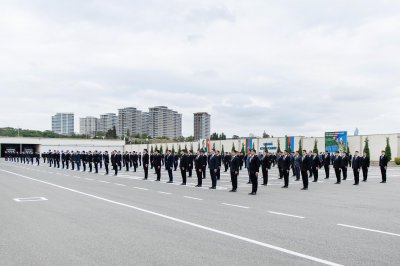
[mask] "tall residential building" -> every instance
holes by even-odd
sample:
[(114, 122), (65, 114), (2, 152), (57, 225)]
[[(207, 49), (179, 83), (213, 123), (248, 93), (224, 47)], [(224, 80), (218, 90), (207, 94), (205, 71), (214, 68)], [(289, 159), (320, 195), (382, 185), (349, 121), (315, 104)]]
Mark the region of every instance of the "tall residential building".
[(129, 135), (142, 134), (142, 111), (138, 110), (135, 108), (131, 107), (127, 107), (127, 108), (118, 109), (118, 120), (117, 135), (120, 136), (125, 136)]
[(72, 135), (74, 132), (74, 113), (56, 113), (52, 118), (52, 131), (58, 134), (63, 135)]
[(194, 136), (195, 140), (206, 139), (210, 137), (211, 132), (210, 127), (210, 123), (211, 117), (208, 113), (204, 112), (197, 112), (199, 113), (194, 113)]
[(100, 115), (98, 132), (99, 131), (102, 132), (106, 132), (114, 127), (114, 125), (117, 130), (118, 120), (118, 118), (115, 113), (108, 113)]
[(87, 135), (92, 137), (96, 136), (96, 134), (98, 130), (98, 118), (90, 116), (88, 116), (84, 118), (80, 118), (80, 134), (83, 135)]
[(148, 112), (143, 112), (142, 115), (142, 134), (151, 135), (151, 124), (150, 113)]
[(177, 138), (182, 136), (182, 114), (181, 114), (164, 106), (157, 106), (149, 109), (150, 123), (150, 136), (154, 138), (161, 137)]

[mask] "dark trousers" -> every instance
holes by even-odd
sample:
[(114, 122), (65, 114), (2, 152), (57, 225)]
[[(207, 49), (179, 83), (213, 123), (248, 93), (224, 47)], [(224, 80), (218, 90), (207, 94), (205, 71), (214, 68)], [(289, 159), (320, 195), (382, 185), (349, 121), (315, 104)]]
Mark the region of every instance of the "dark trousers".
[(67, 160), (66, 163), (66, 169), (69, 169), (69, 160)]
[(282, 170), (283, 174), (284, 182), (284, 186), (289, 186), (289, 174), (290, 170)]
[(118, 169), (117, 164), (114, 163), (113, 166), (114, 174), (116, 177), (118, 173)]
[(217, 180), (220, 180), (220, 168), (218, 168), (216, 174)]
[(145, 166), (143, 167), (144, 171), (144, 178), (147, 179), (148, 177), (148, 167)]
[(157, 176), (157, 180), (160, 180), (161, 178), (161, 171), (160, 166), (155, 166), (155, 171)]
[(118, 162), (119, 171), (120, 170), (122, 169), (122, 165), (121, 162)]
[(231, 178), (232, 186), (232, 190), (236, 190), (237, 188), (238, 183), (237, 178), (238, 180), (238, 174), (234, 172), (231, 172)]
[(363, 176), (363, 180), (366, 181), (368, 176), (368, 167), (362, 167)]
[(76, 162), (77, 170), (78, 171), (80, 171), (80, 162)]
[(330, 178), (329, 177), (330, 166), (328, 165), (324, 165), (325, 172), (326, 178)]
[(101, 159), (99, 163), (100, 169), (101, 169), (103, 165), (102, 161)]
[(191, 166), (189, 166), (188, 171), (188, 175), (189, 173), (188, 177), (192, 177), (192, 175), (193, 167)]
[(227, 172), (228, 168), (228, 164), (226, 163), (224, 164), (225, 170), (223, 171)]
[(206, 167), (205, 165), (202, 169), (202, 173), (204, 180), (206, 177)]
[(380, 169), (381, 169), (382, 181), (385, 182), (386, 182), (386, 167), (381, 166)]
[(71, 169), (74, 170), (75, 164), (75, 162), (73, 160), (71, 163)]
[(256, 173), (251, 172), (250, 174), (250, 178), (252, 185), (252, 193), (256, 193), (258, 188), (258, 179)]
[(186, 178), (187, 180), (186, 173), (186, 169), (181, 169), (182, 181), (183, 184), (186, 184)]
[(313, 167), (312, 170), (314, 177), (314, 181), (317, 182), (318, 180), (318, 167)]
[(215, 170), (217, 169), (210, 169), (210, 174), (212, 183), (212, 187), (216, 187), (217, 181), (216, 171)]
[(169, 178), (169, 182), (170, 180), (172, 183), (173, 179), (173, 170), (174, 169), (170, 168), (168, 169), (167, 169)]
[(109, 173), (109, 163), (104, 163), (105, 168), (107, 176)]
[(359, 184), (359, 170), (361, 169), (353, 169), (354, 178), (354, 182), (355, 184)]
[(263, 185), (267, 185), (268, 183), (268, 169), (266, 168), (262, 168), (263, 180)]
[(339, 183), (341, 182), (341, 169), (339, 168), (335, 168), (335, 173), (338, 184)]
[(196, 169), (195, 168), (198, 181), (198, 185), (197, 183), (198, 186), (202, 186), (202, 181), (203, 175), (201, 171), (201, 169)]
[(126, 171), (129, 171), (129, 163), (127, 162), (125, 162)]
[(86, 162), (82, 162), (83, 170), (84, 171), (86, 171)]
[(295, 171), (296, 180), (300, 180), (300, 175), (301, 173), (300, 166), (296, 166), (294, 167)]
[(309, 181), (308, 178), (308, 171), (306, 170), (302, 170), (301, 173), (302, 180), (303, 184), (303, 188), (308, 188)]
[(92, 172), (92, 163), (90, 161), (88, 165), (89, 167), (89, 172)]
[(62, 169), (66, 168), (65, 167), (65, 161), (63, 159), (62, 164)]
[(95, 170), (96, 175), (98, 172), (98, 162), (95, 162), (94, 164)]
[(347, 167), (343, 167), (342, 169), (343, 175), (343, 180), (346, 180), (347, 178)]
[(283, 179), (283, 172), (281, 167), (278, 167), (279, 175), (280, 180), (282, 177)]

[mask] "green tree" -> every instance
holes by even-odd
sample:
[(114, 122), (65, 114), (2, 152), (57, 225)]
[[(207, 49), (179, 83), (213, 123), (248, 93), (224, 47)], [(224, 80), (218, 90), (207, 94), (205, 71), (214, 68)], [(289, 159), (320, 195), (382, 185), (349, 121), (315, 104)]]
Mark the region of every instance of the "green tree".
[(198, 143), (198, 146), (197, 151), (200, 151), (201, 147), (200, 148), (200, 143)]
[(231, 151), (235, 151), (235, 145), (233, 141), (232, 146), (232, 147)]
[(390, 162), (392, 160), (391, 149), (389, 141), (389, 137), (386, 138), (386, 143), (385, 154), (387, 157)]
[(221, 151), (221, 155), (222, 154), (226, 153), (224, 151), (224, 145), (222, 145)]
[(154, 153), (154, 150), (152, 145), (151, 148), (150, 152), (153, 153)]
[(226, 135), (222, 132), (219, 136), (219, 140), (226, 140)]
[(246, 144), (242, 143), (242, 147), (241, 152), (244, 156), (245, 153), (245, 145)]
[(315, 139), (314, 144), (313, 152), (318, 154), (318, 143), (317, 139)]
[(191, 142), (194, 141), (194, 137), (193, 136), (189, 136), (185, 138), (186, 143), (187, 142)]
[(190, 146), (190, 152), (193, 153), (193, 143), (191, 143)]
[(367, 137), (364, 142), (365, 143), (363, 151), (363, 153), (366, 153), (369, 158), (370, 156), (369, 141), (368, 137)]
[(181, 145), (179, 143), (178, 148), (178, 154), (182, 153), (181, 152)]
[(299, 150), (298, 151), (301, 156), (304, 154), (302, 154), (303, 150), (302, 145), (302, 141), (300, 138), (299, 143)]
[(277, 143), (278, 141), (277, 153), (280, 153), (281, 152), (280, 141), (278, 138)]
[(347, 143), (347, 148), (346, 152), (349, 156), (350, 152), (349, 143)]
[(158, 150), (158, 145), (156, 145), (155, 148), (155, 150)]
[(163, 151), (163, 147), (164, 146), (160, 145), (160, 154), (161, 154), (165, 153)]
[(172, 154), (175, 154), (175, 148), (173, 143), (172, 150)]

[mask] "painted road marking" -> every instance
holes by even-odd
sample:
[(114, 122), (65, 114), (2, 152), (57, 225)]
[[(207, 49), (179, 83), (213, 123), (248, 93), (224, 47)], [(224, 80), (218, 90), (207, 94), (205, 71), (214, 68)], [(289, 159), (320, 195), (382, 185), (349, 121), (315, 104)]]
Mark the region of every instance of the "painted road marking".
[(87, 178), (83, 178), (86, 180), (93, 181), (95, 179)]
[(32, 202), (43, 201), (47, 201), (48, 199), (44, 197), (31, 197), (29, 198), (14, 198), (13, 200), (17, 202)]
[(236, 207), (245, 209), (249, 209), (250, 207), (243, 206), (231, 204), (225, 203), (220, 203), (223, 205)]
[(172, 193), (160, 191), (158, 191), (158, 193), (167, 195), (171, 195)]
[(268, 211), (269, 213), (274, 214), (285, 216), (297, 218), (304, 219), (305, 217), (295, 215), (282, 213), (272, 211)]
[(361, 227), (354, 226), (342, 224), (336, 224), (339, 226), (351, 228), (356, 229), (368, 231), (373, 232), (389, 235), (393, 236), (397, 236), (400, 237), (400, 234), (397, 234), (383, 231), (372, 229), (365, 228)]
[(308, 255), (283, 248), (270, 244), (245, 237), (213, 228), (211, 227), (205, 226), (184, 220), (152, 211), (142, 208), (109, 199), (66, 187), (62, 186), (52, 183), (33, 178), (6, 170), (0, 169), (1, 171), (34, 181), (75, 193), (116, 205), (125, 207), (148, 214), (193, 227), (225, 236), (270, 249), (308, 260), (331, 266), (343, 266), (340, 264)]
[(196, 200), (202, 201), (204, 199), (198, 198), (187, 196), (183, 196), (184, 198)]
[(118, 183), (114, 183), (115, 185), (120, 186), (126, 186), (126, 185)]
[(98, 180), (98, 181), (103, 183), (110, 184), (110, 182), (101, 180)]
[(139, 190), (143, 190), (146, 191), (149, 189), (145, 188), (137, 187), (132, 187)]

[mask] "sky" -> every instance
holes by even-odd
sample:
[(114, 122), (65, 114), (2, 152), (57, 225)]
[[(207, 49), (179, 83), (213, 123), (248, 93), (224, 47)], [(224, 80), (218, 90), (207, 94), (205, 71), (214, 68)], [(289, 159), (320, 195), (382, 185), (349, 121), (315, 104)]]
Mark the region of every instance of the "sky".
[(193, 135), (193, 113), (205, 111), (211, 114), (211, 131), (239, 136), (262, 135), (263, 131), (275, 136), (293, 135), (323, 136), (325, 131), (347, 130), (351, 135), (358, 127), (361, 134), (400, 133), (399, 113), (400, 97), (400, 0), (274, 0), (201, 0), (149, 0), (143, 1), (127, 0), (105, 1), (96, 0), (42, 1), (0, 0), (0, 127), (8, 126), (42, 130), (51, 129), (51, 116), (58, 112), (75, 112), (75, 131), (79, 131), (79, 117), (94, 116), (109, 112), (117, 113), (118, 108), (133, 107), (146, 111), (152, 106), (165, 105), (183, 114), (183, 136)]

